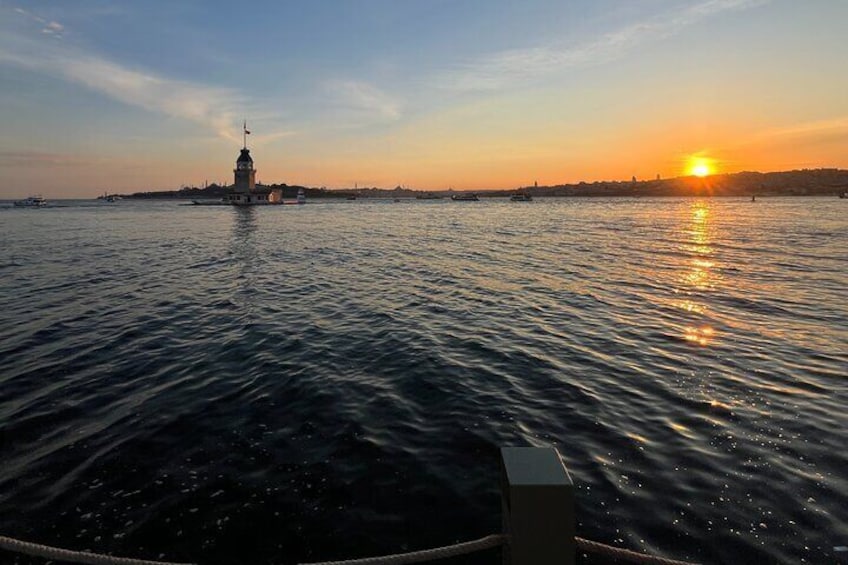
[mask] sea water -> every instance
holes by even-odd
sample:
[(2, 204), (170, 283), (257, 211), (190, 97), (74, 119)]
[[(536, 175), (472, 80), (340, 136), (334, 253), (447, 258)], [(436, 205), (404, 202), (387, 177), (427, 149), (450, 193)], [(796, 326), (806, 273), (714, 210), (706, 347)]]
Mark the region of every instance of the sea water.
[[(576, 484), (577, 535), (640, 551), (710, 563), (844, 562), (848, 533), (848, 379), (848, 208), (837, 198), (705, 199), (598, 199), (510, 201), (313, 201), (305, 206), (247, 208), (185, 206), (173, 201), (55, 201), (45, 210), (0, 209), (0, 534), (70, 548), (152, 559), (261, 564), (363, 557), (449, 544), (500, 531), (498, 447), (511, 445), (556, 446)], [(497, 549), (455, 563), (497, 563)]]

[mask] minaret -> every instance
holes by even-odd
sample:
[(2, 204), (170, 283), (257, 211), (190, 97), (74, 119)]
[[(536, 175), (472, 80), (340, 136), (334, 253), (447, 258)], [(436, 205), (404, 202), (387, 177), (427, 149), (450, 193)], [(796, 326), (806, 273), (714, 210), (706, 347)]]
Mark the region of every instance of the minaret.
[(236, 163), (236, 167), (234, 170), (234, 192), (241, 194), (250, 193), (255, 187), (255, 177), (256, 171), (253, 166), (253, 161), (246, 146), (246, 137), (250, 132), (247, 130), (245, 121), (244, 126), (244, 144)]

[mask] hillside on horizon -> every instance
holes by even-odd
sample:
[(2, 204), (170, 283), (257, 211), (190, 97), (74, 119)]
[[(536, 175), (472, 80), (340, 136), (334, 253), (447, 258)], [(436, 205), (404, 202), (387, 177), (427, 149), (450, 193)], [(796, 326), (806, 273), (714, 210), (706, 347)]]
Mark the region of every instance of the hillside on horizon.
[[(410, 198), (422, 195), (448, 196), (456, 193), (473, 192), (485, 197), (506, 196), (520, 192), (542, 197), (641, 196), (759, 196), (779, 195), (786, 196), (821, 195), (836, 195), (848, 190), (848, 169), (822, 168), (763, 173), (750, 171), (709, 175), (704, 177), (684, 176), (663, 179), (583, 182), (554, 185), (517, 187), (512, 189), (466, 190), (418, 190), (397, 186), (393, 188), (366, 187), (331, 189), (282, 184), (262, 184), (264, 188), (282, 188), (284, 198), (294, 198), (301, 187), (305, 191), (307, 198), (341, 198), (358, 197), (388, 198), (403, 197)], [(130, 198), (160, 198), (197, 199), (222, 197), (232, 187), (213, 184), (206, 187), (184, 187), (178, 190), (138, 192), (122, 196)]]

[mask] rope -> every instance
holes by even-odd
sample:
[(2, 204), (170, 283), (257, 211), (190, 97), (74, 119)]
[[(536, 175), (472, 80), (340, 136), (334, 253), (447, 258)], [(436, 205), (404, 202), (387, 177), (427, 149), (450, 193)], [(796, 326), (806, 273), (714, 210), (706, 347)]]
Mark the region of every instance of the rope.
[(632, 563), (645, 564), (668, 565), (695, 565), (691, 562), (687, 562), (649, 555), (625, 549), (615, 547), (578, 537), (575, 537), (577, 548), (586, 552), (598, 554)]
[[(359, 559), (304, 563), (298, 565), (401, 565), (417, 563), (456, 556), (499, 546), (506, 542), (507, 538), (503, 535), (491, 535), (481, 539), (438, 548), (407, 553)], [(580, 550), (605, 556), (632, 563), (658, 565), (696, 565), (691, 562), (680, 561), (641, 553), (611, 546), (575, 536), (576, 547)]]
[(0, 549), (42, 558), (89, 565), (193, 565), (191, 564), (162, 562), (110, 556), (86, 552), (73, 551), (29, 542), (25, 542), (0, 535)]
[(298, 565), (404, 565), (452, 557), (491, 548), (497, 547), (503, 544), (506, 536), (498, 534), (493, 534), (480, 539), (437, 548), (384, 556), (348, 560), (302, 563)]
[[(406, 565), (457, 556), (500, 546), (506, 542), (507, 537), (499, 534), (493, 534), (480, 539), (436, 548), (392, 555), (346, 560), (302, 563), (299, 565)], [(89, 565), (191, 565), (193, 564), (165, 562), (116, 557), (86, 552), (72, 551), (0, 536), (0, 549), (42, 558)], [(611, 546), (575, 536), (576, 545), (579, 550), (597, 554), (632, 563), (658, 565), (694, 565), (693, 563), (654, 556)]]

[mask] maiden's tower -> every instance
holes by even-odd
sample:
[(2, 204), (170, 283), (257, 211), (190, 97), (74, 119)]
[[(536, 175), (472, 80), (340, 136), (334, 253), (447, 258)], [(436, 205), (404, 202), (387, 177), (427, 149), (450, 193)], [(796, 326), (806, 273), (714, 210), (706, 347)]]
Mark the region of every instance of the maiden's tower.
[(249, 150), (246, 145), (247, 135), (251, 133), (246, 127), (246, 121), (243, 130), (244, 143), (236, 162), (236, 166), (234, 170), (234, 183), (231, 191), (223, 197), (224, 203), (235, 205), (257, 205), (281, 203), (282, 195), (280, 189), (257, 188), (255, 180), (256, 170)]

